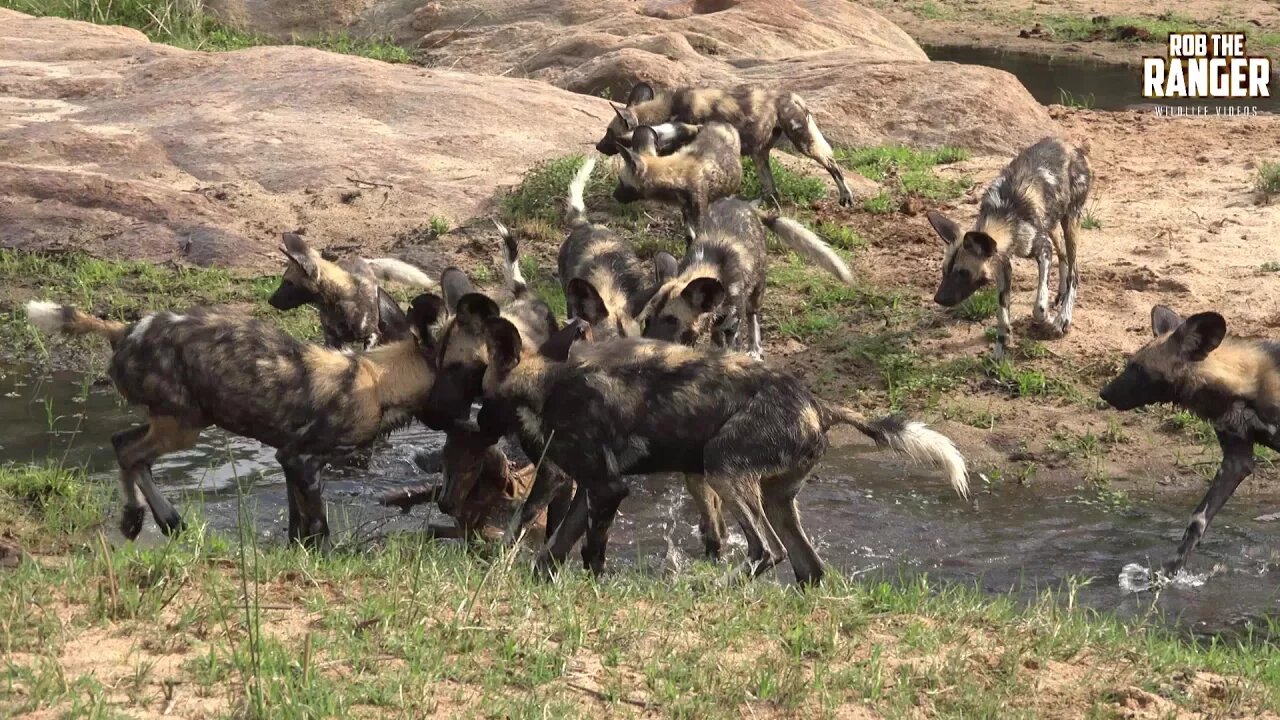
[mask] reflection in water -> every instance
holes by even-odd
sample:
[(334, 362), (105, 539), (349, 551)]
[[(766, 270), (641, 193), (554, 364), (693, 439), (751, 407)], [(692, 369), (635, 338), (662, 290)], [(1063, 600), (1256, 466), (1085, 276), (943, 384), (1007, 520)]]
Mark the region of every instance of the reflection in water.
[[(1155, 568), (1174, 548), (1196, 495), (1138, 498), (1133, 506), (1117, 510), (1086, 501), (1088, 492), (1002, 486), (966, 504), (928, 470), (905, 469), (883, 455), (858, 446), (833, 449), (799, 499), (807, 528), (824, 560), (843, 571), (895, 579), (919, 574), (1028, 598), (1044, 590), (1065, 588), (1071, 578), (1092, 578), (1078, 593), (1079, 602), (1129, 618), (1149, 614), (1152, 602), (1173, 620), (1198, 633), (1232, 630), (1280, 609), (1275, 571), (1280, 565), (1274, 526), (1251, 519), (1273, 510), (1246, 496), (1233, 497), (1192, 559), (1188, 577), (1205, 577), (1203, 584), (1172, 582), (1155, 592), (1126, 593), (1119, 577), (1128, 564)], [(74, 372), (31, 377), (29, 368), (13, 367), (0, 378), (0, 421), (7, 428), (0, 460), (23, 463), (51, 458), (87, 468), (95, 480), (115, 484), (110, 435), (138, 421), (137, 415), (120, 405), (112, 387), (90, 387)], [(196, 448), (164, 458), (156, 467), (156, 481), (174, 495), (181, 493), (187, 514), (196, 506), (215, 528), (233, 528), (238, 518), (236, 483), (245, 488), (250, 513), (264, 539), (283, 542), (286, 521), (283, 478), (271, 449), (216, 431), (207, 431)], [(326, 472), (326, 495), (334, 532), (370, 533), (422, 529), (430, 510), (424, 505), (408, 517), (376, 504), (383, 491), (431, 480), (412, 461), (415, 451), (437, 449), (443, 438), (416, 425), (379, 444), (366, 467), (356, 462)], [(680, 482), (672, 477), (636, 478), (611, 538), (611, 559), (662, 573), (678, 572), (701, 553), (694, 510)], [(793, 573), (786, 563), (776, 572), (779, 580), (790, 583)], [(742, 552), (742, 537), (734, 531), (729, 549)], [(1131, 585), (1150, 580), (1130, 568)], [(148, 523), (147, 536), (158, 540), (156, 529)]]
[(1280, 87), (1280, 80), (1272, 82), (1272, 97), (1241, 100), (1222, 99), (1179, 101), (1146, 98), (1142, 96), (1141, 66), (1099, 62), (1079, 57), (1006, 51), (992, 48), (957, 46), (922, 46), (931, 60), (980, 65), (996, 68), (1013, 74), (1036, 100), (1043, 104), (1077, 104), (1101, 110), (1117, 110), (1140, 104), (1153, 104), (1187, 106), (1257, 107), (1261, 112), (1280, 112), (1280, 94), (1274, 91)]

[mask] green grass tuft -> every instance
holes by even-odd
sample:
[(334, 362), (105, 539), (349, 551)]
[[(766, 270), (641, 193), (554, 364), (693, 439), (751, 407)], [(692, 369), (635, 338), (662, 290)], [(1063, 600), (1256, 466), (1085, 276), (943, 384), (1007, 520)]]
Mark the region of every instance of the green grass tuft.
[(1265, 197), (1269, 198), (1272, 196), (1280, 194), (1280, 162), (1262, 162), (1258, 168), (1258, 176), (1255, 183), (1256, 190)]
[[(776, 189), (781, 203), (797, 206), (808, 206), (826, 196), (827, 188), (825, 181), (818, 177), (796, 173), (788, 169), (771, 156), (770, 166)], [(755, 198), (760, 196), (761, 188), (758, 174), (751, 158), (743, 158), (743, 179), (739, 195), (745, 198)]]
[(238, 29), (205, 12), (201, 0), (0, 0), (0, 6), (35, 16), (52, 16), (104, 25), (122, 25), (141, 31), (154, 41), (193, 50), (226, 51), (265, 45), (298, 45), (344, 54), (360, 56), (392, 63), (407, 63), (413, 60), (409, 51), (387, 39), (374, 37), (358, 38), (345, 33), (332, 33), (309, 37), (298, 37), (282, 42), (254, 33)]
[(933, 150), (918, 150), (904, 146), (882, 146), (867, 148), (837, 148), (836, 155), (838, 162), (877, 182), (893, 181), (889, 188), (863, 202), (863, 209), (874, 214), (885, 214), (895, 212), (904, 198), (909, 196), (936, 201), (954, 200), (964, 194), (974, 183), (971, 177), (945, 178), (935, 174), (933, 167), (965, 160), (970, 156), (969, 152), (960, 148), (945, 147)]
[(997, 292), (993, 289), (985, 289), (975, 293), (958, 305), (950, 309), (950, 313), (955, 317), (971, 321), (984, 321), (995, 316), (999, 306)]

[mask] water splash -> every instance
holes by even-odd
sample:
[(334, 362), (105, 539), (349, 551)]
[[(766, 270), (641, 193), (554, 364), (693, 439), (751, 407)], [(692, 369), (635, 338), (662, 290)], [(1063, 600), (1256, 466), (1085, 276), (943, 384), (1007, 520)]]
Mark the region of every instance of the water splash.
[(1177, 571), (1172, 577), (1168, 576), (1161, 570), (1155, 570), (1137, 563), (1128, 563), (1122, 569), (1118, 578), (1118, 584), (1123, 594), (1135, 594), (1170, 587), (1194, 588), (1203, 586), (1209, 578), (1218, 571), (1218, 566), (1206, 573), (1191, 573), (1184, 568)]

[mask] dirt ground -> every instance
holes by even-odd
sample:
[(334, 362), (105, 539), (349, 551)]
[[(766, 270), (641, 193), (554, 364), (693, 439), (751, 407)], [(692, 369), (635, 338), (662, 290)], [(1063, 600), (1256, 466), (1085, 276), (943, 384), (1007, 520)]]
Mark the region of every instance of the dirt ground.
[[(1053, 397), (1018, 397), (981, 387), (944, 394), (939, 405), (950, 418), (992, 417), (986, 430), (951, 421), (946, 428), (972, 457), (1004, 466), (1035, 465), (1038, 479), (1078, 484), (1084, 479), (1115, 481), (1120, 488), (1154, 490), (1164, 487), (1201, 485), (1217, 466), (1217, 448), (1168, 431), (1160, 413), (1124, 414), (1096, 407), (1093, 394), (1119, 369), (1125, 355), (1150, 338), (1149, 316), (1153, 304), (1167, 304), (1184, 314), (1211, 309), (1225, 313), (1232, 332), (1248, 336), (1280, 337), (1280, 275), (1271, 264), (1280, 260), (1280, 204), (1266, 204), (1253, 192), (1258, 162), (1280, 160), (1280, 122), (1275, 118), (1165, 118), (1137, 112), (1110, 113), (1055, 107), (1051, 111), (1073, 141), (1089, 140), (1095, 180), (1087, 210), (1102, 226), (1084, 231), (1080, 253), (1082, 287), (1073, 329), (1066, 338), (1047, 338), (1029, 325), (1036, 270), (1031, 261), (1015, 261), (1014, 339), (1033, 337), (1048, 350), (1045, 358), (1017, 360), (1017, 367), (1042, 369), (1046, 376), (1069, 379), (1084, 397), (1069, 400)], [(871, 240), (871, 247), (858, 257), (856, 272), (878, 287), (911, 288), (927, 307), (937, 285), (942, 248), (922, 214), (868, 222), (868, 215), (823, 207), (824, 215), (844, 215)], [(921, 326), (942, 325), (942, 334), (922, 339), (920, 352), (941, 361), (985, 353), (990, 345), (982, 332), (992, 321), (968, 323), (938, 314)], [(966, 174), (978, 181), (964, 199), (942, 210), (963, 223), (972, 222), (981, 193), (1008, 160), (1001, 157), (977, 157), (945, 168), (944, 173)], [(1071, 439), (1089, 435), (1114, 438), (1100, 455), (1070, 451)], [(1241, 491), (1280, 492), (1273, 482), (1256, 479)], [(1276, 479), (1275, 469), (1262, 469), (1258, 478)]]
[[(1036, 16), (1053, 15), (1092, 19), (1098, 16), (1156, 18), (1168, 12), (1203, 25), (1205, 31), (1214, 31), (1216, 26), (1246, 26), (1273, 33), (1280, 30), (1280, 4), (1266, 0), (1189, 0), (1183, 1), (1163, 0), (1141, 3), (1130, 0), (997, 0), (978, 2), (971, 0), (871, 0), (869, 4), (884, 14), (921, 44), (938, 45), (968, 45), (1036, 53), (1081, 55), (1118, 63), (1140, 64), (1142, 56), (1162, 54), (1163, 37), (1154, 42), (1133, 43), (1064, 41), (1056, 38), (1019, 38), (1020, 31), (1033, 29)], [(1272, 48), (1259, 52), (1275, 58), (1279, 54)]]

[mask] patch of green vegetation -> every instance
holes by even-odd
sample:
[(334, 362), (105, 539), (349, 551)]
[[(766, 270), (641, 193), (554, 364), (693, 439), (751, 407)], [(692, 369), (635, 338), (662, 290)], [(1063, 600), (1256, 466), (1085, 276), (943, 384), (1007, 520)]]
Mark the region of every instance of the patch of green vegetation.
[(566, 311), (566, 299), (562, 284), (549, 269), (545, 268), (532, 257), (522, 256), (520, 260), (521, 272), (529, 286), (538, 297), (548, 304), (557, 317), (563, 316)]
[(428, 225), (429, 231), (436, 236), (440, 236), (445, 234), (451, 229), (447, 219), (442, 217), (433, 215), (429, 220)]
[[(1038, 716), (1046, 708), (1041, 694), (1026, 691), (1054, 679), (1054, 709), (1076, 716), (1106, 716), (1122, 707), (1107, 694), (1116, 687), (1144, 687), (1181, 712), (1254, 715), (1280, 707), (1280, 658), (1265, 641), (1200, 641), (1141, 621), (1125, 622), (1078, 607), (1076, 581), (1031, 603), (923, 580), (862, 581), (832, 570), (819, 591), (803, 592), (768, 580), (722, 583), (728, 568), (697, 563), (670, 580), (625, 567), (600, 581), (570, 565), (553, 584), (534, 579), (525, 552), (501, 549), (481, 554), (410, 532), (317, 554), (278, 545), (261, 546), (244, 510), (242, 531), (226, 537), (199, 526), (166, 543), (110, 545), (102, 536), (52, 558), (28, 559), (0, 575), (1, 704), (15, 714), (98, 717), (154, 711), (175, 688), (211, 715), (254, 718), (393, 717), (412, 715), (585, 718), (637, 710), (666, 717), (726, 718), (747, 715), (831, 717), (872, 706), (887, 716), (981, 717)], [(106, 653), (63, 665), (64, 653), (109, 634), (139, 648), (124, 659)], [(1193, 692), (1187, 678), (1203, 671), (1224, 677), (1226, 694)]]
[(959, 304), (949, 310), (950, 314), (958, 318), (971, 321), (984, 321), (994, 317), (999, 307), (997, 292), (993, 289), (985, 289), (976, 292)]
[(1086, 208), (1081, 219), (1081, 228), (1089, 230), (1100, 229), (1104, 226), (1092, 208)]
[[(510, 224), (527, 224), (546, 223), (549, 231), (563, 226), (566, 199), (569, 184), (586, 159), (581, 155), (573, 155), (542, 162), (526, 172), (520, 183), (500, 199), (501, 217)], [(641, 203), (620, 204), (612, 198), (612, 193), (616, 183), (616, 173), (603, 163), (597, 163), (584, 190), (584, 202), (588, 208), (609, 214), (611, 227), (631, 227), (644, 217)]]
[(1179, 409), (1179, 410), (1166, 411), (1160, 426), (1166, 431), (1179, 433), (1191, 438), (1203, 445), (1217, 445), (1217, 436), (1211, 423), (1188, 411)]
[(393, 63), (406, 63), (412, 61), (409, 51), (385, 38), (358, 38), (342, 33), (296, 38), (283, 43), (261, 35), (240, 30), (207, 13), (199, 0), (0, 0), (0, 6), (35, 16), (52, 16), (104, 25), (123, 25), (141, 31), (154, 41), (194, 50), (217, 51), (235, 50), (262, 45), (300, 45), (344, 54), (355, 55)]
[(874, 214), (891, 214), (897, 211), (900, 205), (890, 193), (881, 190), (881, 192), (862, 201), (862, 209), (867, 212)]
[(937, 3), (932, 0), (926, 0), (913, 7), (914, 13), (926, 19), (944, 19), (952, 16), (953, 12), (948, 8)]
[[(779, 202), (793, 206), (806, 207), (827, 196), (827, 183), (819, 177), (797, 173), (786, 168), (771, 155), (770, 166), (778, 196)], [(744, 198), (758, 198), (762, 192), (758, 173), (752, 158), (743, 158), (743, 178), (739, 195)]]
[(849, 252), (866, 247), (869, 243), (857, 231), (847, 226), (830, 222), (819, 222), (814, 227), (815, 231), (832, 246)]
[(1256, 190), (1265, 197), (1269, 198), (1280, 193), (1280, 162), (1262, 162), (1258, 168), (1258, 175), (1255, 185)]
[(865, 211), (878, 214), (895, 212), (905, 196), (937, 201), (952, 200), (959, 197), (974, 184), (971, 177), (946, 178), (938, 176), (932, 169), (937, 166), (965, 160), (971, 155), (964, 149), (947, 147), (931, 150), (919, 150), (903, 146), (881, 146), (866, 148), (837, 148), (836, 154), (837, 161), (870, 179), (882, 183), (892, 181), (891, 187), (862, 203)]
[(0, 518), (6, 518), (5, 526), (19, 533), (19, 537), (63, 541), (80, 536), (88, 530), (101, 524), (109, 493), (102, 485), (88, 482), (82, 473), (55, 467), (36, 465), (0, 465)]
[(1096, 96), (1092, 93), (1085, 95), (1076, 95), (1063, 88), (1059, 88), (1059, 104), (1064, 106), (1085, 109), (1092, 109), (1096, 103)]
[(1007, 359), (997, 363), (989, 360), (985, 361), (985, 371), (991, 384), (1015, 397), (1060, 397), (1079, 402), (1084, 396), (1073, 382), (1050, 375), (1039, 369), (1018, 367)]
[(307, 307), (284, 313), (272, 309), (265, 301), (279, 284), (278, 276), (247, 278), (234, 275), (224, 270), (161, 265), (144, 262), (100, 260), (81, 253), (51, 255), (0, 249), (0, 283), (13, 309), (0, 315), (0, 336), (7, 352), (17, 355), (46, 350), (46, 343), (105, 351), (105, 345), (94, 338), (47, 338), (28, 323), (25, 314), (25, 300), (38, 299), (68, 303), (87, 312), (129, 322), (148, 312), (212, 305), (247, 305), (253, 314), (281, 327), (297, 337), (320, 338), (319, 326), (315, 312)]

